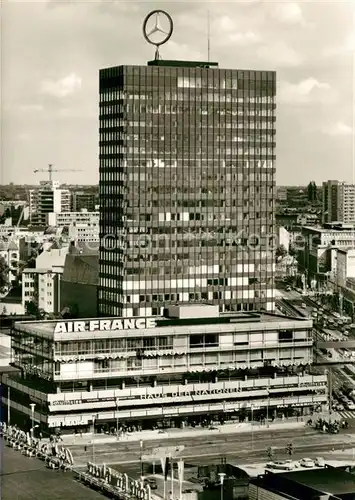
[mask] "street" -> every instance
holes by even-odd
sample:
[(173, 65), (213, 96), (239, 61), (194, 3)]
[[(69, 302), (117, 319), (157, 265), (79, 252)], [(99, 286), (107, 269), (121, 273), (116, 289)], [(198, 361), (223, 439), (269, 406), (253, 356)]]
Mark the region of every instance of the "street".
[[(296, 454), (300, 456), (321, 456), (335, 449), (351, 449), (355, 444), (354, 422), (350, 421), (348, 430), (343, 430), (338, 434), (324, 434), (307, 426), (291, 429), (265, 429), (261, 431), (219, 435), (173, 438), (143, 442), (142, 455), (149, 455), (153, 448), (185, 444), (185, 449), (180, 455), (188, 462), (192, 460), (196, 463), (206, 463), (226, 457), (229, 462), (250, 463), (259, 462), (267, 459), (266, 452), (267, 448), (272, 446), (282, 458), (286, 457), (285, 449), (288, 443), (292, 442)], [(76, 464), (83, 466), (89, 461), (110, 465), (115, 464), (122, 464), (136, 467), (140, 462), (141, 449), (139, 441), (126, 443), (121, 441), (106, 443), (97, 443), (93, 446), (88, 444), (85, 449), (84, 445), (70, 445)]]
[[(185, 450), (180, 454), (186, 461), (186, 479), (188, 479), (188, 465), (199, 465), (219, 463), (222, 457), (229, 463), (241, 466), (254, 463), (266, 463), (271, 460), (267, 457), (267, 447), (272, 446), (274, 453), (273, 460), (289, 458), (286, 454), (286, 445), (292, 441), (294, 448), (293, 459), (321, 456), (327, 460), (340, 460), (353, 461), (355, 446), (355, 421), (349, 428), (336, 435), (323, 434), (309, 427), (257, 430), (253, 432), (224, 435), (199, 436), (187, 438), (164, 439), (144, 442), (142, 452), (147, 455), (153, 448), (185, 444)], [(71, 472), (64, 473), (47, 469), (42, 461), (25, 457), (20, 453), (2, 444), (2, 458), (3, 457), (1, 478), (2, 496), (3, 500), (32, 500), (73, 499), (99, 500), (103, 496), (73, 480)], [(70, 445), (76, 463), (85, 467), (88, 460), (106, 464), (133, 477), (138, 477), (140, 473), (140, 441), (116, 442), (96, 444), (94, 448), (89, 444), (85, 453), (83, 445)], [(143, 463), (145, 473), (152, 473), (148, 469), (148, 463)], [(161, 482), (158, 476), (158, 487)]]

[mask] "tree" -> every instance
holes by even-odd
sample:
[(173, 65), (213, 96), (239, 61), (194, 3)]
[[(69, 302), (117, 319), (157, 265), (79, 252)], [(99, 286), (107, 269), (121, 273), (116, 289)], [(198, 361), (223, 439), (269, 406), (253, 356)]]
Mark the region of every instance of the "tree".
[(4, 258), (0, 256), (0, 293), (3, 293), (7, 288), (9, 284), (9, 269)]
[(26, 314), (30, 315), (31, 316), (37, 316), (38, 314), (38, 308), (37, 304), (33, 301), (26, 301), (25, 304), (25, 308)]
[(267, 455), (270, 460), (272, 459), (274, 455), (274, 451), (272, 447), (268, 447), (267, 451)]
[(311, 202), (311, 203), (316, 201), (317, 199), (317, 187), (315, 182), (313, 181), (311, 181), (308, 185), (307, 189), (307, 193), (308, 201)]
[(282, 258), (286, 256), (287, 254), (287, 250), (284, 245), (281, 244), (276, 248), (276, 252), (275, 253), (277, 258), (281, 257)]
[(288, 252), (290, 256), (296, 256), (297, 254), (297, 249), (292, 245), (290, 245), (289, 250), (289, 252)]
[(292, 457), (292, 456), (294, 452), (294, 448), (292, 443), (289, 443), (286, 447), (286, 451), (289, 456)]

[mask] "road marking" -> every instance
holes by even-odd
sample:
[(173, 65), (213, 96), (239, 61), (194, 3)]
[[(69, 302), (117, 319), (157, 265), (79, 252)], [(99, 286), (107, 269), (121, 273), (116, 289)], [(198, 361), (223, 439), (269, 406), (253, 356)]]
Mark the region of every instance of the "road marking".
[[(182, 455), (179, 457), (186, 461), (190, 459), (194, 459), (210, 457), (212, 458), (228, 456), (233, 455), (238, 455), (239, 451), (226, 451), (224, 452), (214, 453), (210, 453), (194, 454), (187, 456)], [(346, 445), (349, 449), (355, 444), (349, 441), (349, 437), (354, 437), (348, 433), (349, 434), (344, 435), (342, 434), (336, 437), (336, 442), (328, 442), (325, 446), (331, 448), (336, 447), (340, 449), (344, 444), (344, 442), (339, 440), (340, 436), (343, 436), (348, 438)], [(296, 449), (301, 449), (299, 450), (317, 448), (316, 443), (311, 443), (309, 444), (304, 443), (295, 445)], [(133, 460), (125, 461), (115, 461), (110, 463), (117, 465), (126, 465), (137, 464), (137, 459)], [(113, 452), (105, 453), (101, 453), (96, 456), (97, 461), (100, 457), (103, 463), (107, 463), (104, 458), (108, 455), (114, 455), (120, 452), (115, 451)], [(264, 457), (266, 448), (264, 447), (260, 449), (254, 449), (252, 454), (261, 453)], [(285, 445), (277, 447), (273, 447), (276, 453), (279, 450), (285, 450)], [(75, 462), (76, 467), (82, 467), (87, 465), (87, 461), (82, 465)], [(323, 451), (327, 453), (327, 450)], [(321, 446), (322, 449), (324, 446)]]
[(340, 417), (354, 419), (355, 417), (355, 411), (348, 410), (345, 410), (337, 412), (337, 415), (342, 416)]

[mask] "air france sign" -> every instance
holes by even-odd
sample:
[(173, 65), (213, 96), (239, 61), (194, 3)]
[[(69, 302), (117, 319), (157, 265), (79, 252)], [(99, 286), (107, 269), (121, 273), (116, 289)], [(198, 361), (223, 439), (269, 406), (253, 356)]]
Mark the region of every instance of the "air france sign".
[(54, 329), (54, 333), (68, 333), (104, 331), (129, 330), (135, 330), (155, 328), (156, 326), (156, 321), (151, 318), (121, 319), (109, 319), (97, 320), (81, 321), (57, 322)]

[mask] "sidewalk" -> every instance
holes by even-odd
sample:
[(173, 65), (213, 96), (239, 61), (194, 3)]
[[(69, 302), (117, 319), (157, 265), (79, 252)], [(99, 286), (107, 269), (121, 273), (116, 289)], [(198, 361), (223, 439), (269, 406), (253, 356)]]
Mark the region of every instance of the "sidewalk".
[[(305, 417), (297, 419), (293, 418), (271, 422), (268, 425), (257, 422), (251, 423), (241, 423), (235, 422), (217, 426), (212, 429), (199, 427), (182, 429), (178, 428), (170, 429), (164, 432), (157, 430), (145, 430), (132, 433), (128, 433), (118, 439), (115, 435), (99, 434), (67, 435), (63, 435), (63, 445), (74, 445), (91, 444), (94, 440), (95, 444), (120, 442), (121, 443), (157, 440), (161, 441), (164, 440), (185, 438), (202, 436), (221, 435), (269, 431), (273, 431), (283, 429), (292, 429), (305, 427), (305, 422), (309, 419)], [(317, 414), (317, 418), (321, 417), (321, 414)]]

